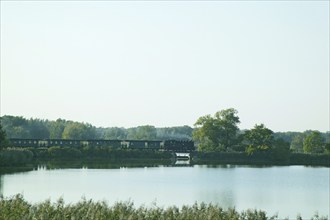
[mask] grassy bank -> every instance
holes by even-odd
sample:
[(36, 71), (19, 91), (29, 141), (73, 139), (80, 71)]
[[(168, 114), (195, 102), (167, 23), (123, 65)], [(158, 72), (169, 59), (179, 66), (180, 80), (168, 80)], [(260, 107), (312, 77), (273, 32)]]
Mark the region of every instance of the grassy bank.
[[(17, 195), (11, 198), (0, 198), (0, 219), (62, 219), (96, 219), (101, 220), (105, 219), (110, 220), (130, 219), (131, 220), (151, 220), (170, 219), (203, 220), (207, 219), (218, 220), (263, 220), (280, 219), (276, 216), (268, 216), (266, 212), (255, 210), (250, 210), (239, 212), (234, 209), (228, 209), (226, 210), (216, 205), (200, 203), (189, 206), (161, 208), (155, 206), (150, 208), (142, 206), (140, 207), (136, 207), (130, 202), (119, 202), (110, 207), (106, 202), (94, 202), (90, 200), (81, 200), (80, 202), (73, 204), (64, 204), (64, 200), (60, 199), (56, 202), (52, 203), (48, 200), (44, 202), (36, 204), (32, 204), (28, 202), (20, 195)], [(310, 219), (317, 220), (325, 220), (328, 218), (315, 215)], [(298, 215), (297, 219), (301, 219)]]

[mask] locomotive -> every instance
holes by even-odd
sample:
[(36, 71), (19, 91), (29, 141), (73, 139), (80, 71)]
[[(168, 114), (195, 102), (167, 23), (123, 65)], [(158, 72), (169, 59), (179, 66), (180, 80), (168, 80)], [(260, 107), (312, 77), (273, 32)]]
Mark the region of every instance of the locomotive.
[(95, 147), (111, 147), (115, 149), (131, 149), (158, 150), (178, 152), (190, 152), (195, 150), (194, 142), (190, 140), (166, 140), (162, 141), (158, 140), (112, 140), (100, 139), (86, 140), (64, 139), (23, 139), (13, 138), (9, 140), (12, 146), (17, 147), (49, 147), (53, 146), (72, 147), (82, 147), (86, 146)]

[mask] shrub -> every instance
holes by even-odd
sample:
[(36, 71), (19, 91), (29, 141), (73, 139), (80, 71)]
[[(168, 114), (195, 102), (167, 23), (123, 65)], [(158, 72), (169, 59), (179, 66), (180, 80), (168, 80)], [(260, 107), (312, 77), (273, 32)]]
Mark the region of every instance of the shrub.
[(33, 154), (30, 150), (21, 148), (8, 148), (1, 151), (0, 152), (0, 166), (6, 166), (21, 165), (31, 163), (33, 160)]
[(63, 158), (67, 159), (74, 158), (80, 158), (82, 155), (81, 151), (75, 148), (66, 147), (62, 147), (56, 146), (54, 147), (50, 147), (48, 150), (48, 156), (51, 158), (56, 159)]

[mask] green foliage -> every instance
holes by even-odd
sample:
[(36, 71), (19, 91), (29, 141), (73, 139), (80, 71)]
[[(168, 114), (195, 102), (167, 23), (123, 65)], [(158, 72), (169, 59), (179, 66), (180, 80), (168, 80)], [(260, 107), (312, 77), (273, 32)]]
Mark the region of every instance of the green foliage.
[(208, 151), (226, 151), (230, 148), (238, 144), (238, 133), (239, 129), (238, 129), (237, 125), (240, 121), (236, 110), (232, 108), (224, 110), (215, 113), (214, 118), (209, 115), (203, 116), (198, 119), (195, 124), (195, 129), (193, 133), (193, 139), (199, 143), (199, 150)]
[(28, 122), (25, 118), (21, 117), (9, 116), (4, 116), (2, 117), (1, 118), (1, 123), (3, 127), (4, 130), (6, 131), (8, 139), (9, 138), (28, 138), (30, 137), (28, 129)]
[(56, 119), (58, 120), (48, 123), (49, 134), (49, 138), (54, 139), (61, 139), (62, 137), (63, 132), (67, 123), (66, 121), (61, 119)]
[(1, 120), (0, 121), (0, 150), (8, 146), (9, 144), (6, 133), (3, 129), (2, 127)]
[(192, 138), (193, 127), (192, 129), (190, 126), (183, 126), (169, 127), (161, 128), (157, 128), (157, 139), (164, 140), (191, 140)]
[(64, 147), (54, 146), (55, 147), (50, 147), (48, 150), (48, 156), (51, 158), (66, 158), (70, 159), (70, 158), (74, 159), (77, 158), (81, 158), (82, 154), (81, 151), (75, 148), (68, 147)]
[(273, 131), (267, 128), (262, 124), (258, 125), (256, 124), (254, 128), (245, 132), (244, 137), (244, 139), (247, 145), (246, 151), (249, 155), (254, 153), (256, 151), (263, 151), (271, 149), (273, 144)]
[[(56, 160), (63, 160), (67, 161), (72, 160), (74, 161), (79, 160), (84, 160), (105, 159), (113, 161), (124, 161), (133, 160), (148, 161), (153, 160), (157, 161), (170, 160), (172, 156), (171, 152), (153, 151), (148, 150), (118, 149), (114, 149), (110, 146), (111, 147), (93, 147), (85, 146), (80, 148), (70, 147), (66, 147), (55, 146), (48, 148), (12, 148), (0, 152), (0, 165), (6, 166), (19, 164), (23, 164), (29, 162), (41, 161)], [(24, 153), (28, 153), (24, 158)]]
[(304, 139), (306, 135), (303, 133), (300, 133), (296, 134), (293, 138), (291, 142), (290, 148), (293, 152), (302, 153), (303, 151), (303, 145)]
[(330, 142), (329, 142), (325, 144), (325, 153), (330, 155)]
[[(83, 199), (77, 203), (73, 204), (65, 204), (63, 199), (59, 199), (57, 202), (53, 203), (48, 200), (38, 204), (31, 204), (24, 200), (21, 194), (10, 198), (0, 198), (0, 219), (24, 219), (28, 220), (37, 219), (96, 219), (100, 220), (107, 219), (127, 219), (136, 220), (143, 219), (148, 220), (169, 219), (206, 220), (204, 219), (221, 220), (275, 220), (279, 218), (276, 216), (267, 216), (266, 212), (257, 210), (248, 210), (240, 212), (233, 208), (226, 210), (217, 205), (201, 203), (188, 206), (183, 206), (180, 208), (174, 206), (166, 208), (152, 207), (148, 207), (142, 206), (135, 208), (133, 202), (116, 202), (113, 206), (109, 206), (106, 202), (94, 202), (90, 200)], [(327, 219), (324, 217), (318, 217), (318, 219)]]
[(305, 153), (323, 153), (324, 151), (324, 141), (320, 132), (316, 131), (313, 131), (313, 132), (306, 136), (306, 137), (303, 142), (303, 149)]
[(103, 128), (97, 128), (87, 123), (84, 123), (69, 121), (62, 119), (57, 119), (56, 121), (52, 121), (36, 119), (26, 119), (22, 117), (12, 116), (2, 116), (1, 120), (3, 127), (7, 134), (7, 138), (20, 138), (43, 139), (63, 139), (61, 138), (70, 139), (116, 139), (123, 140), (127, 139), (138, 140), (144, 139), (149, 140), (164, 140), (168, 139), (181, 140), (191, 140), (192, 136), (192, 128), (188, 126), (183, 126), (164, 128), (156, 128), (150, 125), (140, 126), (128, 129), (115, 127)]
[(127, 139), (127, 130), (125, 128), (113, 127), (111, 128), (98, 128), (96, 129), (97, 135), (97, 137), (100, 137), (106, 139), (116, 140), (120, 140)]
[(286, 140), (280, 139), (276, 139), (275, 141), (274, 139), (272, 150), (272, 159), (275, 161), (288, 161), (290, 156), (290, 143), (285, 141)]
[(33, 154), (30, 150), (26, 149), (18, 148), (8, 148), (1, 151), (0, 152), (0, 166), (12, 166), (23, 165), (28, 163), (32, 163), (34, 155)]
[(93, 126), (89, 124), (74, 122), (72, 122), (67, 125), (63, 131), (62, 136), (63, 139), (76, 139), (80, 140), (87, 139), (94, 139), (95, 137), (95, 131)]
[(38, 139), (45, 139), (49, 137), (49, 131), (47, 127), (46, 126), (46, 122), (42, 120), (36, 119), (31, 119), (29, 120), (28, 121), (28, 125), (27, 125), (29, 132), (29, 136)]
[(155, 127), (150, 125), (146, 125), (142, 126), (139, 126), (135, 128), (131, 128), (127, 130), (127, 139), (146, 140), (155, 140), (157, 137), (157, 132)]

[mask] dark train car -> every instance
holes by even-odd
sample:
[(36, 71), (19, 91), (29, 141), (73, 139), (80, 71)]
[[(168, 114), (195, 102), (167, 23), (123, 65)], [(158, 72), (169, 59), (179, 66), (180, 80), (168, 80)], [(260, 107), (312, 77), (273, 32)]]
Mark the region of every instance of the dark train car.
[(81, 142), (80, 140), (64, 139), (49, 139), (48, 142), (48, 146), (53, 146), (70, 147), (79, 147), (81, 146)]
[(49, 147), (53, 146), (68, 147), (79, 147), (83, 146), (98, 147), (112, 147), (118, 149), (139, 149), (160, 150), (180, 152), (189, 152), (195, 150), (194, 143), (193, 141), (184, 141), (174, 140), (158, 141), (136, 140), (83, 140), (61, 139), (24, 139), (12, 138), (14, 139), (9, 139), (12, 146), (19, 147)]
[(39, 139), (22, 139), (16, 138), (12, 138), (10, 139), (9, 140), (10, 144), (15, 147), (38, 147), (39, 145)]
[(147, 141), (147, 148), (151, 150), (160, 150), (162, 146), (162, 141)]
[(88, 146), (95, 147), (99, 146), (102, 147), (109, 147), (116, 148), (118, 149), (122, 147), (122, 141), (120, 140), (88, 140), (83, 143), (87, 143)]
[(193, 141), (171, 140), (166, 140), (164, 143), (164, 150), (170, 151), (181, 152), (187, 152), (194, 151), (195, 149), (194, 143)]
[(127, 147), (131, 149), (146, 149), (147, 147), (147, 142), (144, 140), (129, 140), (125, 141)]

